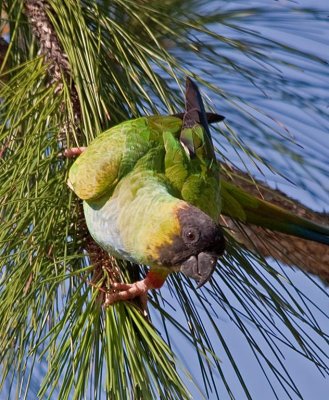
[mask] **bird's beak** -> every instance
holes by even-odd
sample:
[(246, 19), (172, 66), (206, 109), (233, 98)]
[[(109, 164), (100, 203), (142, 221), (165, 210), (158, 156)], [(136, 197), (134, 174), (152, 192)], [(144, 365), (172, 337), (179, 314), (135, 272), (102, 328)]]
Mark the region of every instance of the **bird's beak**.
[(184, 273), (187, 276), (197, 281), (198, 284), (197, 287), (198, 288), (202, 287), (210, 278), (215, 268), (217, 261), (217, 257), (212, 254), (205, 252), (201, 252), (196, 256), (192, 256), (181, 265), (180, 271)]

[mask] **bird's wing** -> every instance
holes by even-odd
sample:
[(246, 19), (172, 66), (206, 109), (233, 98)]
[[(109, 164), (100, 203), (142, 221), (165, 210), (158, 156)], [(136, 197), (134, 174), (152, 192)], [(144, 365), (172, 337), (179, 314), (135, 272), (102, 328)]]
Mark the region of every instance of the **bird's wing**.
[[(133, 169), (138, 161), (144, 157), (149, 151), (153, 152), (162, 142), (162, 133), (164, 125), (168, 131), (174, 131), (179, 132), (181, 125), (181, 120), (175, 117), (154, 116), (152, 117), (144, 117), (132, 120), (126, 121), (100, 134), (77, 159), (72, 166), (69, 172), (69, 185), (80, 198), (84, 200), (94, 200), (99, 198), (113, 189), (119, 181)], [(154, 161), (154, 156), (150, 155), (150, 159)]]

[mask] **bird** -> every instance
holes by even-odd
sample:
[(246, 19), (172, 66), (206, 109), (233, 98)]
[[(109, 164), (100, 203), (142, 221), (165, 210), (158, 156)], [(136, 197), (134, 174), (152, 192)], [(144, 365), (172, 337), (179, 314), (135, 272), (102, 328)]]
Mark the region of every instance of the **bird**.
[(319, 243), (329, 245), (329, 227), (311, 221), (270, 202), (257, 197), (238, 185), (220, 176), (220, 163), (217, 159), (208, 125), (222, 121), (224, 117), (218, 114), (205, 112), (200, 92), (194, 81), (186, 78), (185, 112), (173, 115), (154, 115), (126, 121), (102, 133), (85, 148), (67, 149), (66, 157), (79, 156), (70, 169), (68, 184), (83, 202), (84, 214), (90, 234), (101, 247), (113, 256), (138, 264), (148, 265), (150, 269), (143, 280), (131, 283), (113, 283), (114, 292), (107, 297), (107, 305), (141, 296), (145, 305), (148, 290), (161, 288), (169, 274), (178, 271), (197, 281), (198, 288), (204, 285), (211, 277), (219, 259), (224, 253), (229, 232), (225, 233), (219, 222), (220, 214), (227, 216), (236, 221), (261, 227)]
[(70, 167), (68, 185), (83, 202), (84, 215), (89, 232), (98, 245), (113, 256), (137, 264), (147, 265), (150, 269), (143, 280), (131, 283), (114, 282), (112, 286), (113, 293), (107, 296), (107, 305), (140, 297), (146, 299), (148, 290), (161, 288), (170, 273), (180, 271), (197, 282), (199, 288), (210, 279), (216, 266), (218, 258), (224, 254), (226, 242), (223, 230), (218, 221), (221, 210), (220, 179), (220, 168), (216, 158), (213, 144), (207, 122), (221, 121), (223, 117), (217, 114), (206, 113), (199, 89), (192, 79), (186, 78), (185, 109), (183, 113), (171, 116), (155, 115), (129, 120), (113, 127), (97, 136)]

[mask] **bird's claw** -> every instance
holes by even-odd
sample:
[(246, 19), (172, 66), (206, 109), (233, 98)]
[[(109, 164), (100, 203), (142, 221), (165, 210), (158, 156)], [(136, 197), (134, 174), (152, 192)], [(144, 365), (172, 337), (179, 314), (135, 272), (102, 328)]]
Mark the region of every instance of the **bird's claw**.
[(67, 149), (64, 150), (60, 155), (67, 158), (73, 158), (78, 156), (84, 152), (86, 148), (86, 147), (81, 146), (83, 147), (74, 147)]
[(146, 318), (148, 316), (147, 309), (147, 295), (149, 288), (145, 280), (143, 280), (130, 284), (126, 283), (122, 283), (116, 282), (111, 285), (111, 291), (105, 294), (105, 300), (103, 304), (105, 308), (117, 302), (122, 301), (126, 301), (133, 300), (138, 298), (143, 314)]

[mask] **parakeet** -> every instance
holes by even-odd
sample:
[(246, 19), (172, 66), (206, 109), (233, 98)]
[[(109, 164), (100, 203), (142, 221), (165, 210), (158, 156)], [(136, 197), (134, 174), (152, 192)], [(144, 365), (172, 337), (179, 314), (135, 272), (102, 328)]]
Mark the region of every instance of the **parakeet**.
[[(169, 273), (176, 271), (180, 271), (197, 281), (200, 288), (212, 275), (218, 258), (224, 253), (225, 241), (223, 232), (218, 222), (221, 210), (220, 177), (219, 165), (216, 159), (207, 121), (212, 115), (206, 115), (200, 93), (195, 83), (188, 78), (186, 82), (186, 105), (184, 115), (170, 116), (150, 116), (124, 122), (99, 135), (76, 160), (69, 171), (69, 185), (83, 201), (84, 213), (88, 229), (96, 242), (112, 255), (135, 263), (148, 265), (150, 269), (144, 280), (130, 284), (114, 284), (116, 292), (110, 295), (108, 303), (145, 295), (149, 289), (161, 287)], [(221, 116), (213, 116), (214, 120), (221, 120)]]
[(80, 155), (69, 171), (69, 185), (84, 202), (84, 212), (88, 228), (95, 241), (110, 254), (135, 263), (148, 265), (150, 270), (144, 280), (130, 284), (119, 283), (112, 285), (117, 292), (109, 296), (109, 303), (145, 295), (149, 289), (161, 287), (169, 273), (179, 271), (198, 281), (199, 288), (211, 277), (218, 258), (224, 253), (225, 239), (218, 221), (221, 213), (239, 221), (329, 245), (329, 227), (319, 225), (254, 196), (235, 185), (220, 178), (219, 164), (215, 156), (214, 149), (207, 124), (220, 121), (225, 117), (215, 114), (206, 113), (198, 88), (192, 80), (187, 79), (185, 112), (174, 116), (150, 116), (124, 122), (99, 135), (86, 149), (69, 149), (66, 156)]

